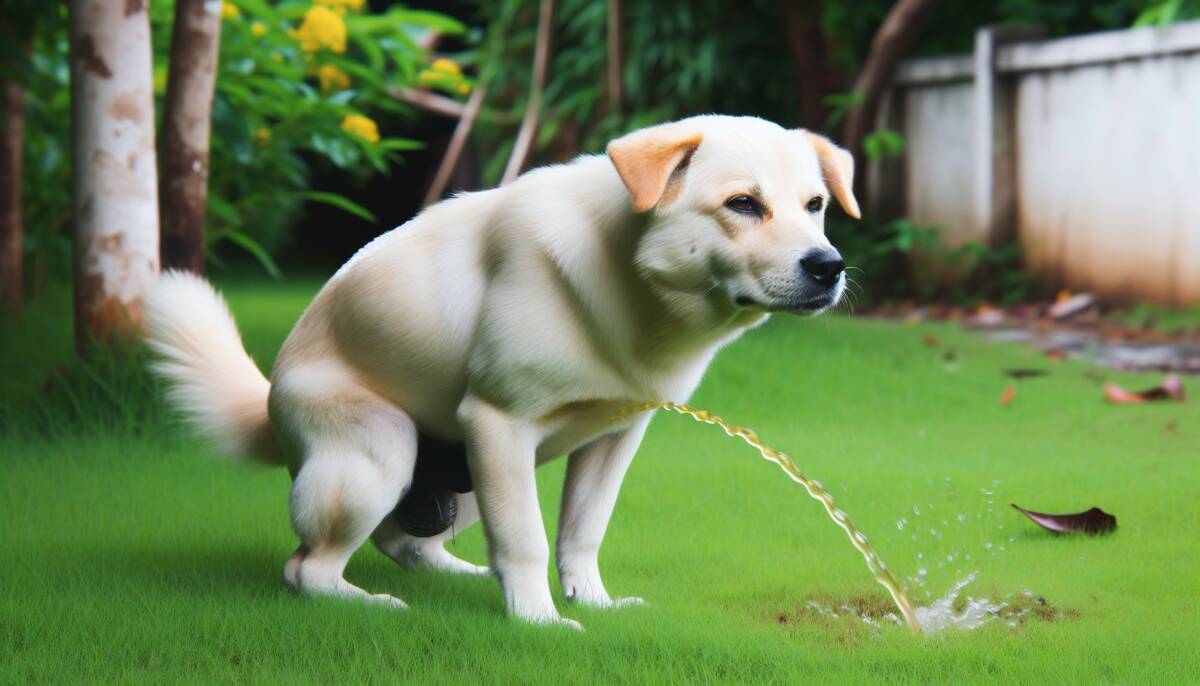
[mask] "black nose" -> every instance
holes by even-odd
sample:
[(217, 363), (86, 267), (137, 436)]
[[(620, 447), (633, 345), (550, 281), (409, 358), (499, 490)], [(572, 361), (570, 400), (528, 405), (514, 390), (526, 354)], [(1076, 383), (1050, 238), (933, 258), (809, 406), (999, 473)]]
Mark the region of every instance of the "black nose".
[(840, 254), (835, 250), (812, 250), (801, 259), (800, 264), (802, 271), (819, 284), (826, 287), (833, 286), (846, 267)]

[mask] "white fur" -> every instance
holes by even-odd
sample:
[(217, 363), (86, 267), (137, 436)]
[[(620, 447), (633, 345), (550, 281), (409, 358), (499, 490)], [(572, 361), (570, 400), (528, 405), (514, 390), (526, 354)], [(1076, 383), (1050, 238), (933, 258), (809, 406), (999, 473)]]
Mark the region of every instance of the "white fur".
[[(346, 560), (369, 537), (396, 562), (451, 571), (486, 572), (445, 552), (442, 537), (412, 539), (385, 518), (409, 484), (416, 457), (416, 427), (446, 440), (465, 441), (476, 491), (464, 500), (456, 531), (482, 516), (492, 564), (512, 615), (531, 621), (579, 625), (558, 615), (547, 584), (549, 550), (538, 505), (533, 469), (558, 455), (570, 454), (558, 540), (558, 567), (566, 595), (572, 601), (607, 608), (641, 601), (611, 598), (601, 579), (597, 555), (623, 477), (649, 421), (645, 415), (614, 422), (618, 410), (645, 400), (687, 400), (717, 350), (775, 310), (820, 310), (840, 297), (842, 285), (818, 288), (801, 274), (797, 262), (810, 249), (827, 249), (822, 212), (805, 209), (814, 196), (829, 197), (828, 178), (844, 204), (854, 204), (844, 181), (853, 169), (826, 170), (832, 159), (813, 146), (811, 136), (756, 119), (708, 116), (636, 132), (610, 146), (610, 154), (528, 172), (511, 185), (442, 202), (361, 250), (320, 292), (283, 345), (269, 386), (242, 349), (228, 311), (203, 280), (167, 273), (149, 299), (151, 344), (164, 356), (158, 370), (174, 382), (176, 400), (229, 451), (279, 452), (294, 474), (291, 515), (302, 544), (285, 568), (285, 579), (300, 592), (354, 597), (401, 607), (399, 599), (369, 594), (342, 579)], [(730, 211), (725, 200), (739, 193), (754, 193), (770, 211), (758, 219)], [(653, 164), (670, 164), (648, 182), (637, 175)], [(277, 448), (266, 448), (260, 438), (273, 430)], [(652, 210), (634, 213), (631, 193)]]

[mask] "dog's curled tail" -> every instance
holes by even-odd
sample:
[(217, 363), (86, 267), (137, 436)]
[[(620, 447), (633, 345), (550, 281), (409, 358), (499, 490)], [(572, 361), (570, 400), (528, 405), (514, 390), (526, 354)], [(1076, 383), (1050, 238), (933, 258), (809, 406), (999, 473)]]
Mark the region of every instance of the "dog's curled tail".
[(268, 399), (270, 384), (244, 349), (233, 318), (225, 302), (207, 281), (188, 272), (166, 271), (148, 291), (145, 301), (147, 343), (159, 357), (152, 368), (169, 381), (169, 398), (181, 410), (198, 433), (213, 440), (219, 449), (228, 454), (248, 457), (271, 464), (284, 464), (284, 456), (271, 428), (268, 417)]

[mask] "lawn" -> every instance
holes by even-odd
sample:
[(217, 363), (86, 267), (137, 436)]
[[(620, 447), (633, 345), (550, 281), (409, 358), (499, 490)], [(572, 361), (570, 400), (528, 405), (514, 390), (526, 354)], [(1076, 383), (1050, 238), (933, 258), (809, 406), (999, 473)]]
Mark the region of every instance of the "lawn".
[[(1028, 348), (989, 343), (949, 325), (908, 326), (835, 317), (813, 320), (778, 318), (722, 352), (693, 402), (757, 431), (830, 489), (923, 604), (971, 572), (979, 572), (967, 593), (1029, 604), (1025, 590), (1047, 603), (1015, 626), (997, 620), (978, 630), (915, 638), (891, 623), (875, 628), (841, 612), (841, 604), (878, 607), (887, 599), (841, 533), (801, 490), (746, 446), (676, 414), (657, 417), (627, 479), (600, 559), (610, 592), (645, 597), (650, 606), (610, 612), (564, 608), (588, 629), (583, 633), (519, 625), (506, 619), (496, 581), (403, 571), (369, 546), (355, 556), (346, 575), (369, 590), (396, 594), (412, 606), (404, 612), (292, 596), (282, 584), (280, 568), (296, 544), (287, 523), (287, 473), (233, 462), (188, 439), (157, 403), (157, 386), (129, 367), (136, 354), (47, 373), (69, 356), (68, 299), (54, 293), (20, 328), (0, 331), (0, 460), (0, 683), (577, 683), (594, 682), (757, 683), (1200, 683), (1200, 507), (1200, 411), (1195, 403), (1113, 407), (1101, 401), (1101, 375), (1135, 388), (1158, 379), (1100, 372), (1078, 362), (1052, 363)], [(251, 352), (264, 367), (318, 284), (236, 281), (225, 286)], [(1106, 538), (1070, 538), (1045, 534), (1009, 507), (1012, 501), (1041, 511), (1078, 511), (1097, 504), (1118, 517), (1121, 529)], [(538, 475), (546, 520), (552, 538), (565, 462), (557, 460)], [(1048, 376), (1021, 380), (1010, 406), (998, 403), (1011, 367), (1048, 368)], [(486, 559), (479, 527), (460, 534), (452, 547), (469, 560)], [(810, 601), (837, 612), (836, 618), (808, 608)]]

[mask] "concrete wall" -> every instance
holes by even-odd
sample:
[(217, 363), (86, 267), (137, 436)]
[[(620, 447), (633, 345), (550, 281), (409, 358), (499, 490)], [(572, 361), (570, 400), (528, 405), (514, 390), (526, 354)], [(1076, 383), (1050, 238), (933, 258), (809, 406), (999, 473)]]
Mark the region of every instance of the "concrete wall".
[[(903, 66), (881, 124), (901, 130), (907, 142), (904, 164), (887, 167), (905, 178), (898, 182), (875, 170), (871, 196), (894, 198), (888, 210), (901, 212), (918, 223), (943, 225), (952, 241), (975, 240), (995, 244), (1018, 239), (1026, 265), (1050, 286), (1098, 292), (1115, 301), (1148, 300), (1173, 304), (1200, 303), (1200, 21), (1167, 28), (1147, 28), (1048, 41), (1011, 41), (1028, 37), (1028, 31), (981, 30), (974, 55), (910, 61)], [(884, 183), (903, 190), (889, 195)]]

